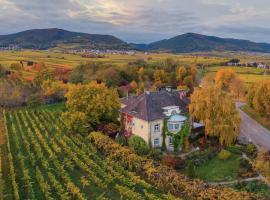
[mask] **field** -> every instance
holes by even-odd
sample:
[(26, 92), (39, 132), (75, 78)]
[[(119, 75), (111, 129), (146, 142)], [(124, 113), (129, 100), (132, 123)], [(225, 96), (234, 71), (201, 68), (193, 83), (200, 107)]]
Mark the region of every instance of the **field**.
[(267, 80), (270, 79), (270, 74), (265, 74), (265, 70), (263, 69), (259, 69), (251, 67), (232, 67), (222, 66), (219, 66), (215, 67), (209, 67), (205, 70), (207, 70), (207, 73), (213, 74), (217, 72), (218, 70), (226, 68), (227, 69), (233, 69), (246, 84), (248, 84), (263, 80)]
[(64, 134), (66, 130), (65, 126), (59, 117), (60, 112), (63, 110), (63, 105), (55, 105), (51, 106), (44, 106), (37, 109), (24, 108), (19, 110), (7, 112), (3, 111), (0, 137), (0, 183), (5, 187), (0, 187), (0, 197), (6, 197), (3, 199), (68, 199), (168, 199), (173, 197), (164, 194), (131, 172), (127, 171), (116, 162), (100, 154), (91, 143), (85, 143), (82, 137)]

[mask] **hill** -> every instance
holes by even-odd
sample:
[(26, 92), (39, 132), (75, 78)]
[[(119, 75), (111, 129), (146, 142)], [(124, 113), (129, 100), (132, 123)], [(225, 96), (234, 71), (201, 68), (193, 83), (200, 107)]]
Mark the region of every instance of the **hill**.
[(17, 45), (21, 48), (30, 49), (47, 49), (56, 47), (60, 47), (76, 49), (88, 48), (105, 49), (128, 49), (131, 47), (127, 43), (115, 37), (110, 35), (90, 34), (85, 33), (73, 32), (55, 28), (49, 29), (36, 29), (28, 30), (21, 32), (13, 34), (5, 35), (0, 35), (0, 46), (4, 46)]
[(209, 36), (193, 33), (188, 33), (181, 35), (168, 39), (166, 39), (151, 43), (147, 45), (133, 45), (137, 48), (143, 50), (149, 50), (182, 53), (195, 52), (216, 51), (240, 51), (263, 52), (270, 52), (270, 44), (264, 43), (257, 43), (246, 40), (242, 40), (226, 38), (221, 38), (213, 36)]

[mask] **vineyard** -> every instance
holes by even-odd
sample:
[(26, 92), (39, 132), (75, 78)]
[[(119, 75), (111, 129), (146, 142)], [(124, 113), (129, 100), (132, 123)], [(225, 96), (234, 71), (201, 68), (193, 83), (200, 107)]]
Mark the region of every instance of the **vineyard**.
[(83, 138), (77, 135), (69, 135), (65, 134), (65, 126), (59, 116), (62, 107), (54, 106), (35, 109), (22, 109), (8, 112), (4, 110), (0, 116), (1, 120), (0, 165), (0, 186), (5, 186), (0, 188), (0, 199), (47, 199), (51, 200), (56, 199), (77, 199), (81, 200), (86, 199), (152, 199), (176, 199), (174, 196), (165, 194), (153, 186), (142, 179), (133, 172), (127, 170), (115, 161), (100, 154), (94, 146), (89, 142), (86, 143)]

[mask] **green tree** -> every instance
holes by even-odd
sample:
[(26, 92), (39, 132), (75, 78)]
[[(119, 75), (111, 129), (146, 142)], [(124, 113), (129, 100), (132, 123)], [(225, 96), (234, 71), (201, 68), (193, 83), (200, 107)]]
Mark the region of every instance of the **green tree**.
[[(91, 82), (88, 84), (83, 85), (79, 84), (77, 85), (70, 84), (68, 90), (65, 96), (67, 98), (66, 105), (68, 111), (64, 114), (64, 118), (68, 126), (68, 127), (72, 129), (73, 123), (74, 120), (82, 123), (81, 125), (89, 130), (95, 130), (98, 124), (102, 122), (107, 122), (116, 121), (118, 117), (118, 111), (120, 108), (120, 101), (116, 90), (107, 88), (104, 84), (99, 84), (95, 82)], [(81, 116), (78, 118), (75, 116)]]
[(234, 103), (228, 94), (223, 91), (220, 86), (216, 85), (209, 85), (202, 88), (197, 88), (191, 96), (191, 102), (189, 108), (190, 113), (192, 117), (199, 120), (203, 122), (205, 126), (205, 134), (208, 136), (216, 136), (219, 140), (220, 144), (225, 145), (229, 145), (236, 141), (240, 131), (240, 123), (241, 119), (239, 114)]

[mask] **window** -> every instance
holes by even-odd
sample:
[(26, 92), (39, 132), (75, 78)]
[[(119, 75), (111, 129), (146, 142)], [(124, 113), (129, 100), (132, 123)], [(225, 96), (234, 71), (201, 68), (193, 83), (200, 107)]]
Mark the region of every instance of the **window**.
[(154, 132), (160, 132), (160, 124), (155, 124), (154, 127)]
[(169, 145), (172, 146), (173, 144), (173, 138), (171, 137), (169, 137)]
[(159, 138), (155, 139), (154, 140), (154, 147), (159, 147), (160, 145)]
[(179, 124), (175, 124), (174, 126), (175, 130), (178, 130), (179, 128)]
[(143, 125), (141, 125), (141, 129), (143, 129)]
[(135, 127), (135, 122), (132, 123), (133, 127)]
[(168, 129), (171, 130), (173, 130), (173, 124), (168, 123), (170, 124), (168, 124)]

